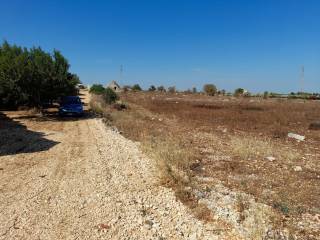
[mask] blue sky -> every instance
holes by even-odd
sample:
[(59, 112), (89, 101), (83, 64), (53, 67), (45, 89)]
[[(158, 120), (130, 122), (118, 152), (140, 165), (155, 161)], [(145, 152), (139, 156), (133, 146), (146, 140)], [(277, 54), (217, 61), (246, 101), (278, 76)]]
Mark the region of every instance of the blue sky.
[[(301, 65), (305, 66), (305, 79), (304, 90), (320, 93), (320, 1), (312, 0), (251, 0), (229, 0), (193, 1), (185, 0), (105, 1), (53, 1), (21, 1), (12, 0), (1, 2), (0, 27), (0, 39), (28, 47), (39, 46), (48, 51), (55, 49), (61, 50), (70, 62), (72, 71), (78, 74), (84, 83), (106, 83), (112, 79), (119, 80), (121, 84), (129, 84), (138, 83), (145, 88), (152, 84), (156, 85), (175, 86), (180, 89), (186, 89), (195, 86), (199, 89), (206, 83), (215, 83), (218, 88), (232, 91), (238, 87), (243, 87), (255, 92), (267, 90), (282, 92), (298, 91), (301, 87), (299, 83)], [(123, 65), (123, 75), (120, 80), (120, 65)]]

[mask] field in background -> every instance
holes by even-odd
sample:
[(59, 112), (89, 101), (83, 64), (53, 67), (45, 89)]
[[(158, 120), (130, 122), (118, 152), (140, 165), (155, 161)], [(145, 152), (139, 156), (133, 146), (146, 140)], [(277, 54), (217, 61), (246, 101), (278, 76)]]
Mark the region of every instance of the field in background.
[[(298, 223), (303, 219), (308, 218), (319, 217), (320, 211), (320, 184), (319, 158), (320, 152), (320, 131), (314, 130), (309, 130), (309, 124), (320, 119), (320, 102), (316, 101), (221, 97), (210, 97), (202, 95), (130, 92), (122, 94), (121, 99), (130, 107), (125, 111), (111, 110), (108, 115), (115, 125), (126, 137), (142, 143), (142, 148), (158, 160), (160, 170), (163, 183), (176, 189), (177, 197), (193, 208), (196, 215), (205, 220), (210, 220), (212, 216), (203, 205), (199, 205), (199, 197), (195, 192), (198, 186), (196, 179), (200, 178), (215, 180), (220, 182), (229, 189), (246, 193), (253, 197), (256, 201), (272, 207), (278, 216), (276, 223), (288, 228), (297, 234), (304, 236), (311, 236), (320, 234)], [(306, 136), (306, 140), (300, 143), (286, 136), (290, 132)], [(246, 204), (242, 202), (239, 206), (240, 211), (244, 211)]]

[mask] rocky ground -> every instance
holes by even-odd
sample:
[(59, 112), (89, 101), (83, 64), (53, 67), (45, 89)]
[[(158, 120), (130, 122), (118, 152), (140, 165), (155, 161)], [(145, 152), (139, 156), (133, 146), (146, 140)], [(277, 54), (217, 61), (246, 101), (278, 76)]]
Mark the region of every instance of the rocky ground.
[[(222, 96), (210, 97), (199, 94), (144, 92), (130, 92), (121, 95), (121, 101), (129, 105), (125, 111), (119, 111), (113, 107), (107, 108), (105, 115), (111, 125), (116, 126), (127, 138), (141, 142), (141, 148), (150, 156), (172, 168), (162, 168), (162, 172), (168, 173), (164, 178), (164, 183), (175, 189), (176, 196), (191, 209), (195, 208), (196, 214), (201, 220), (209, 216), (197, 211), (195, 204), (207, 207), (214, 220), (226, 222), (230, 227), (236, 229), (237, 235), (247, 239), (306, 239), (311, 240), (320, 239), (319, 189), (319, 130), (315, 127), (320, 115), (318, 101), (305, 101), (286, 99), (239, 98)], [(301, 140), (291, 137), (292, 133), (298, 133)]]
[[(0, 239), (238, 239), (233, 231), (216, 222), (204, 223), (194, 218), (188, 209), (176, 199), (173, 191), (158, 184), (156, 170), (152, 161), (143, 155), (139, 150), (136, 143), (126, 139), (119, 134), (106, 127), (99, 118), (87, 118), (79, 120), (71, 119), (60, 121), (56, 119), (42, 120), (6, 113), (11, 117), (1, 121), (1, 132), (2, 138), (7, 137), (0, 147)], [(10, 130), (6, 131), (6, 122), (11, 121)]]
[[(286, 146), (296, 146), (309, 157), (303, 157), (293, 164), (279, 151), (278, 158), (266, 161), (257, 157), (246, 161), (233, 157), (227, 151), (229, 142), (223, 137), (233, 130), (231, 126), (220, 128), (215, 132), (206, 132), (203, 128), (187, 131), (177, 113), (174, 118), (164, 118), (172, 115), (141, 115), (142, 122), (135, 111), (115, 111), (120, 119), (127, 118), (127, 127), (120, 128), (121, 135), (114, 126), (108, 127), (103, 120), (88, 114), (81, 119), (69, 118), (61, 119), (51, 112), (41, 115), (24, 111), (0, 112), (0, 239), (232, 239), (311, 239), (319, 239), (320, 216), (317, 212), (318, 201), (311, 202), (318, 196), (319, 188), (317, 184), (319, 180), (317, 157), (313, 158), (318, 150), (316, 131), (307, 132), (308, 139), (304, 145), (280, 140)], [(160, 184), (158, 167), (155, 159), (142, 153), (143, 142), (134, 137), (137, 133), (148, 136), (155, 133), (155, 129), (159, 131), (175, 133), (185, 142), (191, 139), (189, 146), (200, 146), (202, 162), (195, 170), (199, 174), (194, 174), (192, 184), (186, 191), (193, 193), (199, 206), (205, 206), (206, 214), (211, 218), (199, 218), (193, 209), (177, 200), (178, 193)], [(300, 202), (313, 207), (296, 215), (292, 206), (283, 204), (273, 205), (255, 195), (255, 189), (260, 189), (256, 183), (260, 178), (263, 183), (275, 181), (277, 186), (261, 190), (266, 199), (272, 199), (277, 189), (282, 193), (293, 193)], [(281, 183), (279, 176), (264, 178), (264, 173), (275, 173), (278, 172), (289, 177), (289, 181), (298, 183), (302, 186), (296, 191), (291, 190), (290, 185)], [(196, 110), (196, 122), (203, 121), (209, 110), (215, 114), (217, 107), (209, 105)], [(168, 110), (180, 112), (179, 100), (169, 104)], [(191, 117), (185, 117), (189, 125), (193, 127)], [(176, 126), (178, 121), (181, 127), (174, 131), (170, 126)], [(189, 106), (185, 106), (183, 113), (189, 114)], [(243, 187), (232, 185), (233, 179)], [(293, 169), (297, 166), (304, 166), (298, 171)], [(86, 91), (82, 97), (88, 102)], [(309, 145), (308, 152), (302, 146)], [(242, 180), (248, 175), (249, 182)], [(310, 147), (314, 147), (316, 151), (311, 152)], [(264, 145), (259, 144), (259, 152)], [(161, 109), (158, 103), (156, 110)], [(255, 171), (250, 171), (252, 165)], [(250, 191), (246, 191), (247, 184)], [(294, 195), (284, 194), (286, 197)]]

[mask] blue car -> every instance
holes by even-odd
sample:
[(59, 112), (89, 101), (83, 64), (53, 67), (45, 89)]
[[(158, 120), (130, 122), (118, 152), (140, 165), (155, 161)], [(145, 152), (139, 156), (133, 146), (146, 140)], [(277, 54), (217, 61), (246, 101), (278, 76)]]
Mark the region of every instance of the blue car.
[(82, 116), (84, 112), (83, 109), (83, 105), (81, 101), (80, 97), (76, 96), (68, 96), (62, 98), (59, 109), (59, 115), (62, 116), (69, 116), (67, 115), (74, 116)]

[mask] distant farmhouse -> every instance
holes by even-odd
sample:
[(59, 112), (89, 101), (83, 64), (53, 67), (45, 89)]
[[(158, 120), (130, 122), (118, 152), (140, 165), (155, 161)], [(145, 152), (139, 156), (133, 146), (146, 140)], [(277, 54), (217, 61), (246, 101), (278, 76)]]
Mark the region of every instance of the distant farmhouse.
[(117, 82), (113, 80), (113, 82), (112, 80), (109, 84), (108, 83), (106, 87), (111, 89), (115, 91), (116, 92), (122, 92), (122, 88), (120, 86)]

